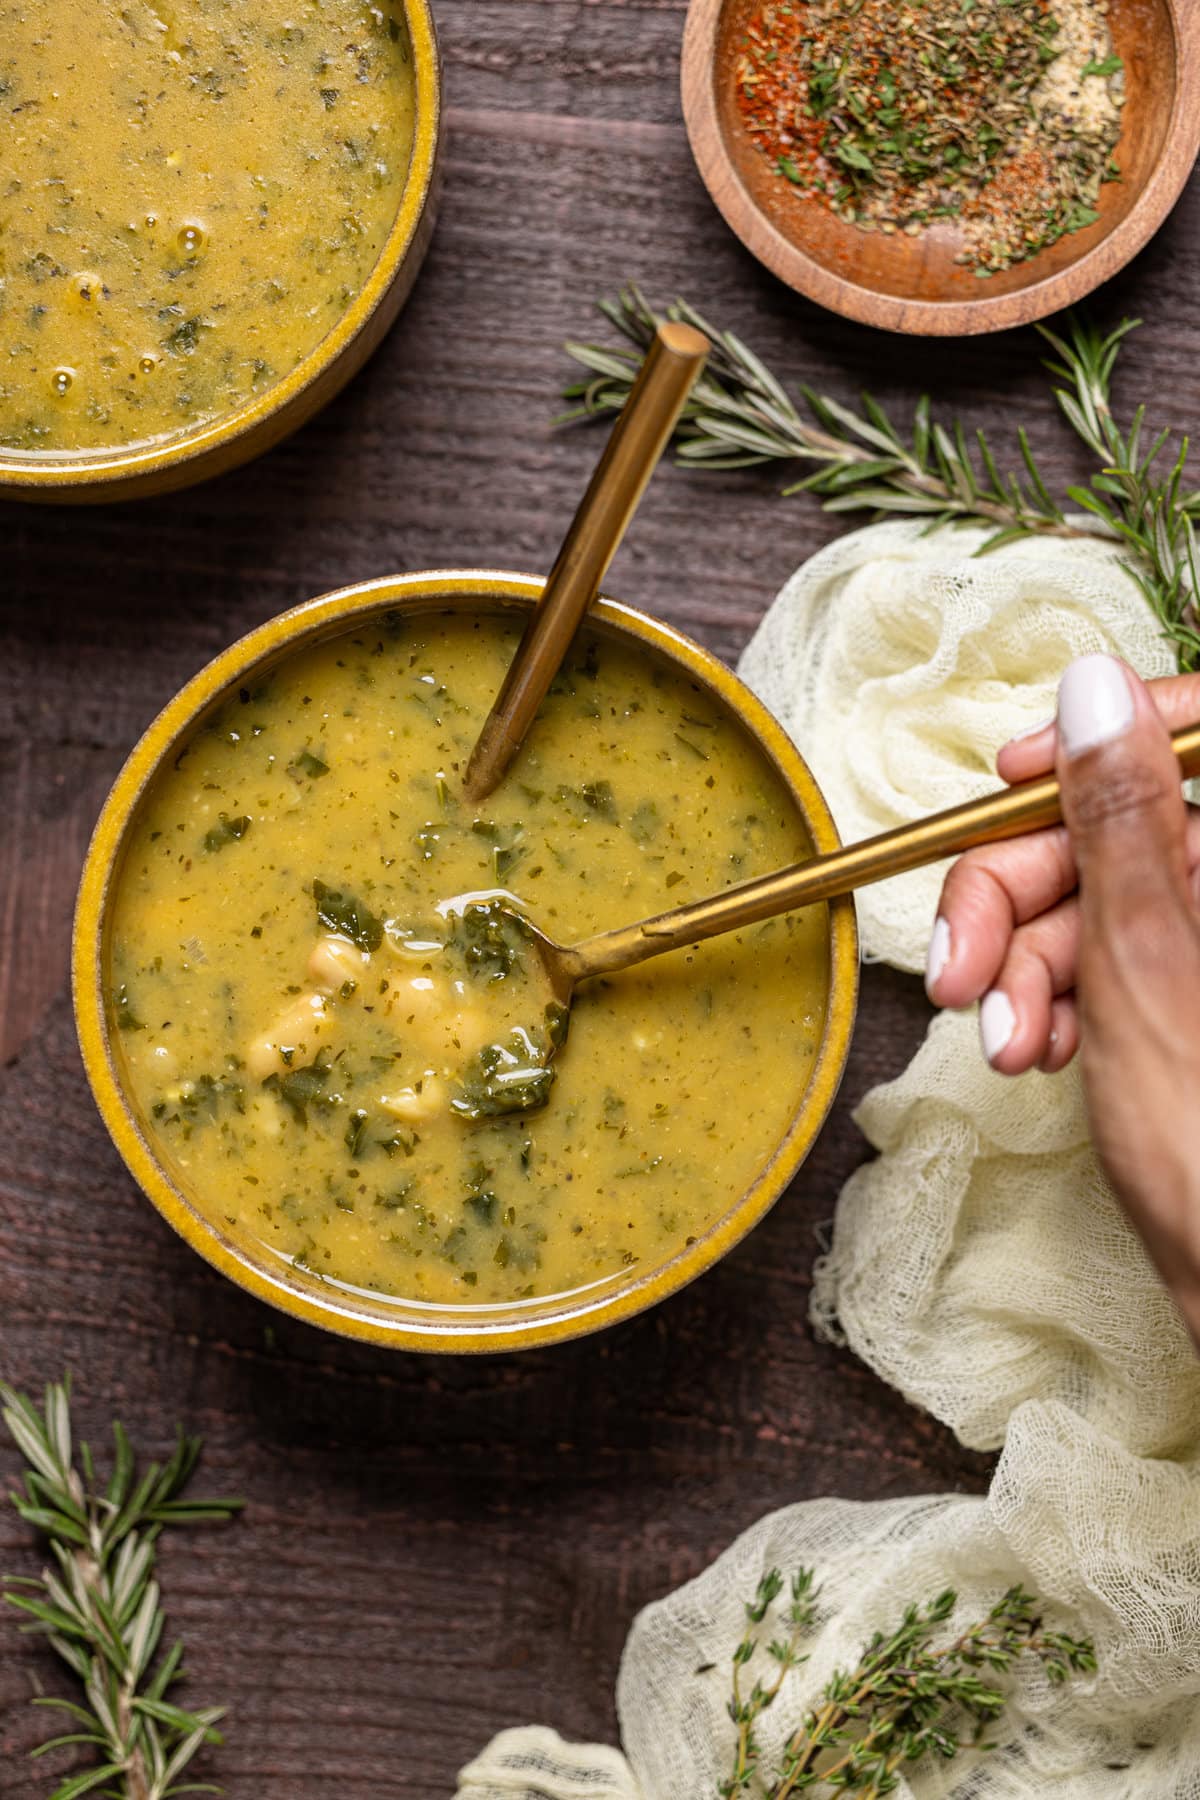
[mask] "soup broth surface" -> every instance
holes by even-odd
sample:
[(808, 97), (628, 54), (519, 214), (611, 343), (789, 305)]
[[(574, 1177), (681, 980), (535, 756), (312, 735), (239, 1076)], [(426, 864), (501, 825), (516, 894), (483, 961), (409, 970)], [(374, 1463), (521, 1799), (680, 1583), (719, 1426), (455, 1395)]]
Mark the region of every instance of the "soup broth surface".
[(477, 814), (459, 798), (460, 774), (516, 644), (516, 628), (500, 617), (443, 613), (379, 623), (295, 654), (247, 686), (200, 731), (144, 798), (114, 896), (110, 966), (113, 1033), (154, 1147), (187, 1195), (223, 1232), (332, 1282), (422, 1302), (481, 1304), (573, 1291), (664, 1260), (729, 1210), (781, 1140), (819, 1052), (828, 979), (825, 907), (790, 914), (581, 987), (545, 1103), (535, 1111), (467, 1118), (460, 1109), (488, 1046), (542, 1026), (545, 998), (527, 954), (486, 938), (460, 948), (469, 899), (503, 894), (552, 936), (567, 943), (793, 862), (811, 848), (787, 789), (737, 722), (701, 687), (663, 661), (602, 634), (585, 637), (553, 688), (514, 768)]
[(360, 290), (376, 262), (398, 209), (412, 150), (414, 89), (411, 47), (398, 0), (0, 0), (0, 447), (42, 453), (96, 450), (173, 436), (239, 408), (284, 376), (314, 350)]

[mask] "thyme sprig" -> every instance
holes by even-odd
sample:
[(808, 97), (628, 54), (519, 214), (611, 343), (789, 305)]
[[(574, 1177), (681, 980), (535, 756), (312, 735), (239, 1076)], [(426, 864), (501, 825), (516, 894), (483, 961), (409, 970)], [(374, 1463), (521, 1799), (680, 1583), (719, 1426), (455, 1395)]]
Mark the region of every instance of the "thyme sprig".
[[(1022, 471), (1002, 473), (986, 433), (935, 421), (929, 396), (921, 396), (905, 434), (872, 396), (863, 393), (860, 413), (802, 384), (799, 407), (773, 373), (734, 333), (720, 331), (686, 301), (676, 299), (664, 315), (694, 324), (710, 338), (714, 350), (677, 426), (675, 442), (682, 464), (724, 471), (780, 461), (815, 465), (783, 493), (814, 492), (826, 511), (922, 515), (929, 530), (956, 522), (976, 522), (992, 528), (976, 555), (1029, 536), (1079, 538), (1098, 533), (1119, 539), (1130, 552), (1126, 566), (1155, 612), (1183, 670), (1200, 667), (1200, 579), (1193, 522), (1200, 519), (1200, 491), (1184, 486), (1189, 440), (1172, 443), (1170, 431), (1146, 432), (1144, 405), (1138, 408), (1127, 433), (1116, 424), (1111, 405), (1111, 381), (1121, 343), (1139, 321), (1126, 320), (1107, 335), (1069, 314), (1062, 334), (1038, 327), (1057, 358), (1047, 363), (1063, 415), (1101, 465), (1087, 485), (1069, 488), (1067, 499), (1093, 518), (1088, 526), (1069, 516), (1046, 486), (1023, 426), (1017, 432)], [(632, 283), (615, 300), (601, 299), (596, 306), (632, 348), (571, 342), (565, 348), (588, 376), (564, 389), (571, 406), (563, 420), (606, 416), (623, 405), (660, 317)]]
[(762, 1751), (755, 1732), (755, 1722), (776, 1700), (787, 1672), (808, 1660), (799, 1653), (798, 1645), (815, 1620), (814, 1571), (800, 1568), (791, 1578), (789, 1603), (784, 1610), (785, 1635), (769, 1640), (767, 1654), (777, 1667), (769, 1683), (757, 1677), (748, 1696), (743, 1694), (742, 1670), (754, 1659), (759, 1641), (752, 1628), (762, 1624), (785, 1584), (780, 1570), (771, 1568), (760, 1580), (754, 1599), (746, 1604), (747, 1629), (733, 1656), (733, 1692), (728, 1711), (738, 1730), (733, 1776), (719, 1790), (726, 1800), (749, 1790), (759, 1767)]
[(182, 1673), (180, 1643), (158, 1656), (165, 1621), (155, 1569), (156, 1540), (165, 1526), (229, 1519), (243, 1504), (238, 1500), (181, 1498), (200, 1456), (201, 1440), (179, 1434), (175, 1451), (165, 1464), (150, 1463), (141, 1474), (127, 1435), (118, 1421), (113, 1426), (113, 1466), (102, 1485), (86, 1442), (73, 1451), (69, 1381), (47, 1386), (41, 1410), (27, 1397), (0, 1381), (0, 1416), (25, 1460), (24, 1488), (11, 1495), (18, 1514), (46, 1538), (53, 1561), (37, 1579), (4, 1577), (3, 1599), (30, 1619), (26, 1629), (41, 1633), (83, 1684), (83, 1704), (47, 1696), (33, 1703), (60, 1710), (74, 1728), (37, 1747), (34, 1757), (68, 1746), (90, 1748), (93, 1764), (60, 1783), (50, 1800), (70, 1800), (94, 1792), (114, 1800), (153, 1800), (220, 1789), (179, 1779), (200, 1749), (223, 1741), (216, 1727), (222, 1708), (183, 1709), (166, 1697)]
[[(731, 1772), (718, 1788), (722, 1800), (759, 1793), (767, 1800), (791, 1800), (797, 1795), (854, 1794), (873, 1800), (895, 1790), (901, 1766), (931, 1754), (950, 1760), (964, 1747), (964, 1728), (980, 1748), (983, 1731), (1003, 1713), (1007, 1696), (996, 1683), (1024, 1655), (1036, 1656), (1054, 1684), (1097, 1667), (1092, 1642), (1044, 1629), (1036, 1598), (1018, 1586), (1009, 1590), (983, 1620), (970, 1626), (944, 1647), (934, 1649), (934, 1640), (955, 1609), (957, 1595), (948, 1589), (923, 1606), (908, 1606), (896, 1630), (874, 1635), (854, 1668), (834, 1673), (817, 1704), (787, 1738), (774, 1771), (765, 1774), (755, 1724), (778, 1697), (787, 1670), (805, 1661), (797, 1646), (812, 1623), (819, 1598), (812, 1570), (800, 1569), (789, 1584), (789, 1601), (771, 1621), (770, 1613), (785, 1584), (775, 1568), (764, 1576), (746, 1609), (748, 1629), (733, 1655), (733, 1692), (728, 1711), (738, 1731)], [(754, 1627), (784, 1623), (785, 1636), (770, 1638), (766, 1652), (778, 1671), (768, 1682), (758, 1678), (748, 1698), (743, 1695), (743, 1674), (759, 1652), (760, 1639)]]

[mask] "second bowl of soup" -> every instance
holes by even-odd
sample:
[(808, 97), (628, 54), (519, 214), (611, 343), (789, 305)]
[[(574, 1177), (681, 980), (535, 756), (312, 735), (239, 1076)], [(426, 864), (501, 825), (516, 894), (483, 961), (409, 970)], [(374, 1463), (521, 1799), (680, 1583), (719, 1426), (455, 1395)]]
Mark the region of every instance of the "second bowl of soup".
[[(75, 927), (75, 999), (85, 1063), (104, 1118), (132, 1172), (169, 1221), (217, 1267), (286, 1311), (343, 1332), (413, 1349), (498, 1350), (578, 1334), (638, 1311), (706, 1269), (764, 1213), (798, 1169), (829, 1107), (848, 1052), (858, 955), (851, 902), (799, 911), (586, 986), (576, 998), (569, 1039), (546, 1071), (521, 1017), (521, 949), (478, 904), (501, 898), (564, 942), (666, 908), (837, 845), (832, 820), (802, 760), (777, 725), (725, 667), (671, 629), (609, 601), (596, 607), (504, 784), (479, 810), (460, 799), (460, 774), (541, 585), (525, 577), (469, 572), (397, 578), (326, 596), (253, 632), (198, 675), (151, 727), (116, 783), (89, 851)], [(534, 1107), (511, 1111), (510, 1070)]]
[(432, 231), (440, 124), (440, 76), (428, 0), (333, 0), (184, 0), (168, 7), (89, 0), (0, 1), (0, 497), (96, 501), (177, 487), (222, 471), (270, 446), (316, 411), (359, 368), (395, 317), (416, 275)]

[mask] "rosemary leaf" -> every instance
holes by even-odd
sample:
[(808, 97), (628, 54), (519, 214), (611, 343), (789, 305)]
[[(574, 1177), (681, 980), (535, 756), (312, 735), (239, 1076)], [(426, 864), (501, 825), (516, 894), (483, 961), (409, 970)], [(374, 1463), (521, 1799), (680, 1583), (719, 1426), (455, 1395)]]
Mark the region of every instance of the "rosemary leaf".
[[(1111, 410), (1111, 384), (1121, 345), (1139, 321), (1126, 319), (1107, 334), (1069, 314), (1060, 331), (1037, 327), (1055, 356), (1047, 362), (1062, 415), (1099, 465), (1087, 484), (1069, 489), (1066, 498), (1090, 517), (1087, 523), (1067, 519), (1042, 477), (1024, 427), (1017, 432), (1022, 472), (1002, 475), (985, 433), (934, 421), (928, 395), (920, 398), (906, 437), (878, 401), (864, 393), (860, 412), (802, 385), (798, 406), (775, 375), (734, 333), (719, 331), (689, 302), (677, 298), (664, 314), (705, 331), (714, 349), (676, 428), (675, 445), (681, 462), (714, 472), (788, 461), (815, 465), (782, 491), (815, 493), (826, 511), (927, 516), (930, 529), (964, 520), (993, 528), (977, 555), (1029, 536), (1075, 538), (1098, 534), (1122, 541), (1130, 554), (1125, 566), (1158, 618), (1183, 670), (1200, 668), (1200, 566), (1194, 529), (1200, 518), (1200, 491), (1184, 487), (1189, 449), (1186, 437), (1173, 449), (1170, 430), (1158, 430), (1145, 445), (1145, 406), (1138, 406), (1125, 432)], [(570, 343), (567, 352), (594, 377), (564, 390), (575, 405), (566, 420), (612, 415), (622, 408), (661, 317), (632, 282), (616, 298), (597, 301), (598, 309), (633, 349)]]
[(31, 1754), (84, 1745), (99, 1753), (100, 1761), (64, 1779), (50, 1800), (68, 1800), (100, 1789), (119, 1800), (160, 1800), (213, 1789), (178, 1780), (203, 1745), (219, 1745), (221, 1708), (182, 1709), (163, 1697), (181, 1673), (182, 1647), (174, 1644), (154, 1665), (166, 1620), (154, 1571), (156, 1540), (165, 1525), (229, 1519), (243, 1504), (233, 1499), (190, 1501), (179, 1497), (195, 1468), (201, 1441), (179, 1433), (174, 1453), (165, 1465), (150, 1464), (138, 1481), (135, 1455), (120, 1422), (113, 1425), (113, 1466), (106, 1486), (98, 1482), (89, 1446), (79, 1444), (77, 1468), (73, 1459), (69, 1381), (47, 1386), (41, 1411), (26, 1397), (0, 1381), (0, 1416), (26, 1462), (25, 1493), (11, 1496), (19, 1515), (45, 1536), (56, 1567), (44, 1569), (40, 1579), (5, 1577), (2, 1590), (6, 1603), (26, 1615), (82, 1683), (84, 1704), (45, 1696), (34, 1702), (60, 1710), (82, 1728), (52, 1737)]

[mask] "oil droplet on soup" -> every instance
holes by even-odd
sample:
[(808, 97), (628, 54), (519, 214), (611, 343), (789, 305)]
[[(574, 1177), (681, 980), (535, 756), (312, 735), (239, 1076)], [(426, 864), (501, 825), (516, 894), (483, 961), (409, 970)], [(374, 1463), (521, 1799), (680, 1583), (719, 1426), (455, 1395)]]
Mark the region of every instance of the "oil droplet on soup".
[[(295, 654), (239, 692), (194, 738), (144, 798), (117, 881), (111, 956), (111, 1019), (130, 1087), (167, 1169), (219, 1230), (336, 1284), (422, 1301), (469, 1305), (573, 1291), (667, 1259), (718, 1219), (752, 1183), (785, 1133), (820, 1048), (828, 977), (825, 908), (796, 912), (581, 988), (568, 1037), (544, 1083), (543, 992), (519, 944), (468, 899), (500, 895), (565, 942), (796, 861), (810, 846), (786, 788), (735, 720), (678, 670), (600, 635), (586, 640), (554, 685), (514, 770), (478, 814), (459, 798), (459, 777), (516, 642), (501, 619), (443, 614), (385, 623)], [(507, 1112), (505, 1081), (524, 1082), (537, 1111)]]
[[(63, 453), (168, 438), (229, 413), (270, 388), (316, 348), (364, 285), (396, 215), (413, 145), (413, 62), (401, 0), (260, 0), (231, 6), (224, 0), (0, 0), (0, 447), (25, 452)], [(73, 405), (59, 406), (61, 371), (68, 372)]]

